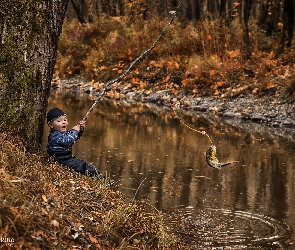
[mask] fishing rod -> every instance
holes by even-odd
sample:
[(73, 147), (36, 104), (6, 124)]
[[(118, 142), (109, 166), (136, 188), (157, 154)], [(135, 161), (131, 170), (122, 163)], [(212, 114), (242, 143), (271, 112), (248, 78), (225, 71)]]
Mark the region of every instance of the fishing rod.
[(175, 17), (176, 17), (177, 11), (179, 9), (182, 3), (180, 3), (176, 10), (176, 11), (170, 11), (169, 13), (171, 16), (170, 20), (164, 28), (161, 33), (151, 46), (151, 47), (146, 50), (138, 57), (134, 60), (126, 71), (121, 75), (117, 78), (113, 80), (108, 81), (105, 85), (103, 89), (95, 101), (89, 109), (85, 115), (82, 120), (82, 122), (86, 121), (86, 120), (96, 105), (111, 85), (123, 79), (131, 70), (138, 61), (139, 61), (148, 53), (153, 49), (154, 49), (156, 45), (158, 42), (166, 32), (166, 31), (168, 28), (172, 23)]

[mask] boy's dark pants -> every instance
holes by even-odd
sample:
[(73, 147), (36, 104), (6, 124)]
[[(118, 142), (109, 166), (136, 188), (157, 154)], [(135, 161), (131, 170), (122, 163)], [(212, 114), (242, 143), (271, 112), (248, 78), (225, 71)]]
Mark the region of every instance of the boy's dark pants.
[(62, 156), (55, 156), (54, 159), (61, 164), (66, 166), (72, 168), (74, 171), (79, 172), (84, 175), (90, 174), (88, 175), (93, 176), (100, 178), (104, 178), (100, 171), (97, 170), (94, 166), (83, 160), (77, 158), (73, 155), (64, 155)]

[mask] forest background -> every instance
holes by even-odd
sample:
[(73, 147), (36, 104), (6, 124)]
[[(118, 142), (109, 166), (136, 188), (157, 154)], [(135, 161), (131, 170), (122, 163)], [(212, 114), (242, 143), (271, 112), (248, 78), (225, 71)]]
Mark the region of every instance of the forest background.
[[(47, 92), (46, 80), (50, 78), (52, 71), (47, 68), (54, 62), (55, 44), (59, 35), (58, 25), (62, 20), (61, 6), (66, 6), (66, 1), (27, 1), (26, 5), (16, 0), (2, 2), (0, 19), (13, 24), (10, 34), (5, 27), (4, 22), (0, 22), (1, 40), (1, 77), (10, 76), (1, 83), (1, 104), (11, 104), (13, 113), (4, 118), (11, 118), (12, 126), (0, 135), (1, 158), (0, 213), (1, 238), (8, 242), (13, 239), (14, 248), (58, 248), (62, 249), (73, 248), (84, 249), (92, 247), (98, 249), (138, 248), (143, 249), (180, 249), (179, 239), (166, 228), (160, 211), (151, 216), (150, 211), (155, 209), (134, 200), (130, 201), (121, 194), (107, 188), (101, 183), (61, 170), (60, 166), (48, 162), (47, 158), (31, 153), (15, 133), (8, 134), (15, 123), (15, 131), (29, 131), (25, 139), (30, 139), (44, 129), (44, 116), (38, 114), (47, 99), (43, 92)], [(160, 89), (170, 89), (175, 95), (182, 94), (196, 97), (211, 96), (223, 98), (254, 97), (259, 103), (268, 98), (273, 101), (294, 103), (295, 82), (293, 37), (294, 21), (294, 1), (270, 1), (246, 0), (242, 1), (204, 0), (184, 0), (177, 12), (177, 17), (157, 45), (136, 67), (125, 79), (125, 83), (147, 95)], [(93, 86), (99, 86), (121, 74), (137, 57), (155, 41), (169, 20), (171, 14), (179, 5), (181, 1), (121, 1), (71, 0), (68, 5), (67, 16), (59, 46), (59, 53), (55, 73), (60, 77), (70, 77), (81, 76)], [(37, 15), (40, 6), (47, 9)], [(121, 91), (119, 84), (113, 91)], [(38, 143), (32, 142), (31, 149)], [(1, 118), (1, 127), (5, 120)]]
[[(170, 89), (173, 94), (181, 94), (194, 97), (211, 96), (226, 98), (232, 98), (245, 96), (258, 98), (263, 103), (263, 97), (272, 95), (274, 101), (293, 102), (295, 89), (294, 72), (294, 49), (292, 45), (294, 29), (294, 1), (288, 0), (263, 1), (257, 0), (234, 1), (230, 0), (207, 0), (164, 1), (142, 0), (131, 1), (123, 0), (110, 1), (96, 0), (70, 0), (59, 45), (59, 54), (56, 66), (56, 73), (61, 77), (81, 76), (93, 86), (98, 87), (103, 82), (111, 80), (122, 74), (136, 58), (154, 42), (171, 17), (170, 11), (177, 10), (177, 17), (154, 49), (136, 65), (136, 69), (123, 79), (134, 89), (140, 90), (147, 95), (157, 90)], [(113, 92), (110, 97), (117, 96)]]

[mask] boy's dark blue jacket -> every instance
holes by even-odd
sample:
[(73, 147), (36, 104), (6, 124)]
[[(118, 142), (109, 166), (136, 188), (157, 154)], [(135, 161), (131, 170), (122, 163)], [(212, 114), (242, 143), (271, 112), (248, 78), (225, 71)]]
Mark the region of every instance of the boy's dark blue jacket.
[(47, 151), (50, 156), (57, 156), (72, 155), (72, 146), (83, 134), (85, 129), (81, 129), (79, 133), (78, 131), (73, 129), (64, 132), (53, 130), (55, 129), (50, 129), (50, 132), (48, 138)]
[[(95, 176), (100, 179), (105, 178), (101, 173), (96, 167), (83, 160), (76, 158), (72, 153), (72, 145), (84, 134), (84, 129), (81, 129), (79, 133), (77, 130), (72, 129), (64, 132), (58, 131), (51, 129), (48, 138), (47, 151), (50, 156), (54, 156), (54, 160), (62, 164), (63, 165), (67, 166), (77, 172), (84, 174), (88, 173), (91, 176)], [(114, 181), (110, 181), (110, 185), (112, 185)]]

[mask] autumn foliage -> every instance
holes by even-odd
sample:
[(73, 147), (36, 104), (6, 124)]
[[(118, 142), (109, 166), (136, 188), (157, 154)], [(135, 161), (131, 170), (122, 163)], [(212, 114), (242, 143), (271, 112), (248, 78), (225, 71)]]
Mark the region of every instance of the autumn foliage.
[(163, 221), (161, 213), (145, 202), (128, 199), (121, 193), (108, 188), (104, 182), (86, 177), (76, 173), (57, 164), (49, 162), (47, 158), (27, 152), (21, 142), (14, 136), (6, 134), (0, 134), (1, 161), (0, 170), (0, 223), (1, 249), (140, 249), (179, 249), (179, 242), (175, 236), (169, 232)]
[[(226, 25), (219, 19), (208, 19), (207, 21), (197, 22), (181, 22), (176, 19), (157, 45), (136, 67), (124, 80), (126, 84), (131, 84), (134, 89), (152, 92), (163, 89), (169, 89), (175, 94), (183, 94), (198, 97), (209, 95), (224, 98), (234, 98), (240, 96), (262, 97), (266, 94), (274, 93), (281, 87), (280, 91), (276, 93), (278, 98), (285, 99), (293, 99), (294, 89), (293, 77), (295, 72), (293, 67), (294, 59), (294, 50), (291, 48), (280, 57), (275, 59), (274, 53), (278, 39), (274, 36), (267, 36), (264, 31), (257, 27), (254, 20), (249, 22), (251, 46), (252, 53), (250, 59), (245, 59), (243, 52), (243, 40), (241, 26), (236, 18), (230, 25)], [(125, 17), (119, 17), (101, 16), (96, 22), (82, 25), (75, 20), (64, 24), (63, 32), (59, 46), (59, 55), (56, 67), (56, 72), (61, 77), (83, 76), (86, 81), (91, 81), (98, 84), (111, 80), (121, 75), (136, 58), (153, 43), (169, 20), (155, 17), (133, 23)]]

